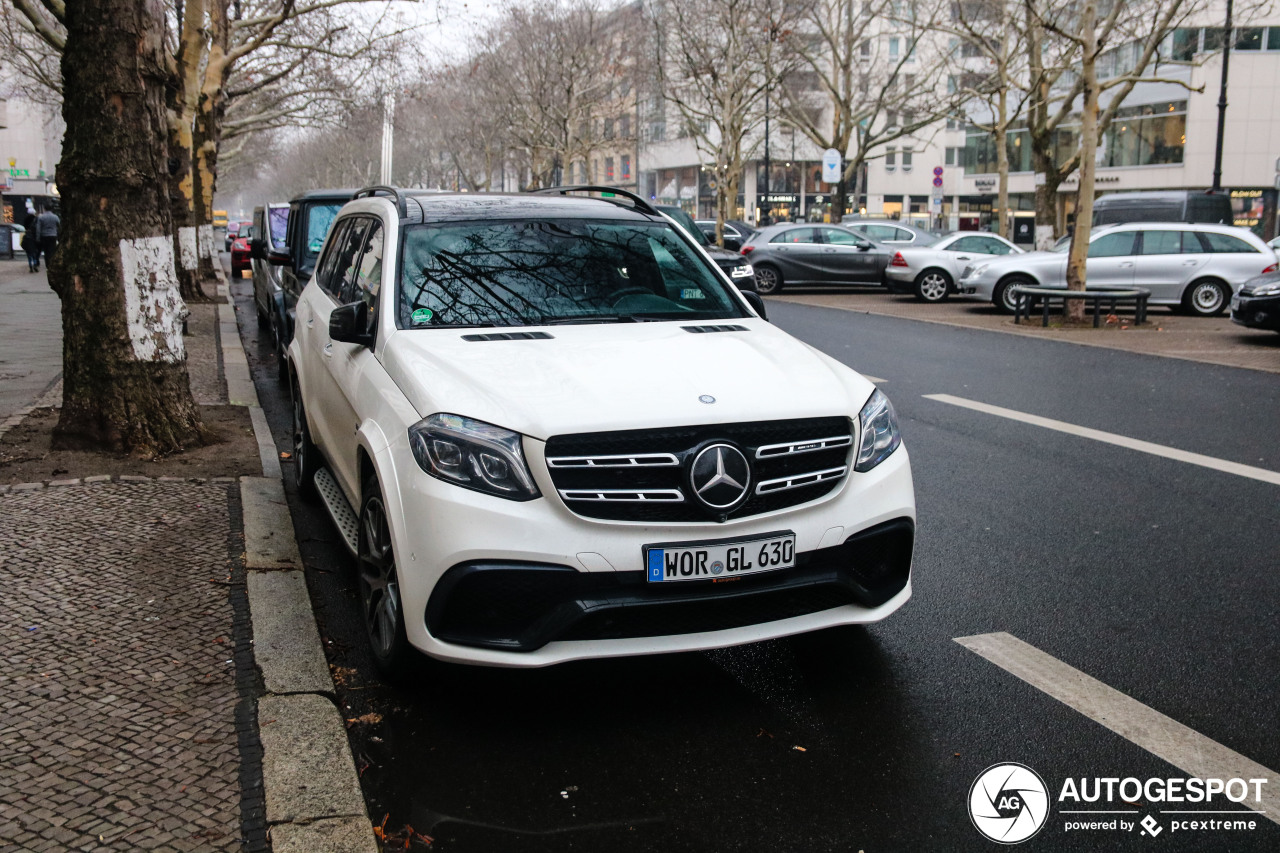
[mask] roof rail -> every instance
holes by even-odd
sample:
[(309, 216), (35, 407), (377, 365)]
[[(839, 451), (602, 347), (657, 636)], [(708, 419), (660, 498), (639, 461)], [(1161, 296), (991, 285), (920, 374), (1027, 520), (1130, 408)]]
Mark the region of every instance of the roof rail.
[(379, 195), (386, 195), (394, 198), (400, 217), (407, 217), (407, 209), (404, 195), (396, 188), (383, 185), (370, 185), (355, 192), (352, 199), (359, 199), (365, 197), (373, 198)]
[(571, 185), (542, 188), (528, 191), (533, 194), (546, 194), (567, 195), (573, 192), (593, 192), (608, 193), (626, 198), (632, 201), (634, 208), (650, 215), (662, 215), (647, 199), (628, 191), (613, 187), (589, 185)]

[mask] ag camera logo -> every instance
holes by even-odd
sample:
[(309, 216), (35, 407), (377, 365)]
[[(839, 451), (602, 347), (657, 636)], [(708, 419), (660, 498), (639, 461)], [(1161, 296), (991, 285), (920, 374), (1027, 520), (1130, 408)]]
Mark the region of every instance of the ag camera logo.
[(1029, 839), (1041, 829), (1048, 817), (1049, 799), (1047, 788), (1042, 778), (1032, 768), (1016, 763), (1000, 763), (990, 767), (976, 778), (969, 792), (968, 807), (971, 819), (976, 829), (987, 838), (1000, 844), (1015, 844)]

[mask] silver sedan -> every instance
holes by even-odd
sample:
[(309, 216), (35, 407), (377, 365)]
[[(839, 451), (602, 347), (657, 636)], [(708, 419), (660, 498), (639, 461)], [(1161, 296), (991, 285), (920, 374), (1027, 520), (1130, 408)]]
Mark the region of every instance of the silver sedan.
[(892, 292), (912, 292), (924, 302), (939, 302), (956, 290), (956, 282), (966, 265), (986, 260), (990, 257), (1024, 253), (1022, 249), (998, 235), (972, 232), (956, 232), (947, 235), (931, 245), (920, 247), (902, 247), (894, 252), (885, 270), (888, 287)]
[[(1277, 270), (1277, 253), (1249, 230), (1221, 224), (1171, 223), (1133, 223), (1096, 227), (1090, 234), (1086, 275), (1086, 288), (1140, 287), (1150, 290), (1149, 304), (1179, 306), (1189, 313), (1204, 316), (1219, 315), (1243, 283), (1265, 272)], [(1020, 284), (1065, 288), (1069, 241), (1051, 252), (1033, 252), (971, 263), (962, 273), (957, 288), (969, 298), (992, 301), (1000, 310), (1011, 314), (1017, 305), (1010, 288)]]

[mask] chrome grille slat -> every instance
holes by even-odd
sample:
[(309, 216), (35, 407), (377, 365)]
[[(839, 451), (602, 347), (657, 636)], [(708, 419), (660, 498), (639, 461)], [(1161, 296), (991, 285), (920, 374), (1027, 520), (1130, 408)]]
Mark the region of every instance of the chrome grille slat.
[(755, 459), (775, 458), (785, 456), (819, 451), (834, 448), (851, 446), (853, 440), (851, 435), (843, 435), (805, 441), (792, 442), (768, 445), (757, 448), (755, 455)]
[(847, 465), (836, 468), (826, 469), (820, 471), (801, 473), (771, 480), (762, 481), (757, 484), (755, 492), (758, 495), (769, 494), (803, 487), (843, 477), (848, 471)]
[(677, 503), (685, 501), (683, 493), (679, 489), (637, 490), (615, 489), (561, 489), (558, 494), (566, 501), (599, 501), (642, 503), (648, 502)]
[(651, 468), (679, 466), (679, 460), (675, 455), (667, 453), (654, 453), (650, 454), (630, 454), (606, 456), (572, 456), (547, 458), (547, 463), (549, 468), (572, 469), (607, 468)]

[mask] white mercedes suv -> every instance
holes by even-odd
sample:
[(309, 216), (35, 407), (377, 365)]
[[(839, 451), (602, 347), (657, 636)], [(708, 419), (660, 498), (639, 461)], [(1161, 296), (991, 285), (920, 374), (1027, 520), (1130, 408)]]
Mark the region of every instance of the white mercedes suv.
[(740, 293), (699, 247), (643, 199), (609, 188), (567, 188), (522, 195), (420, 193), (377, 187), (360, 191), (339, 213), (297, 307), (296, 335), (290, 346), (297, 486), (322, 497), (357, 561), (364, 620), (377, 665), (397, 672), (415, 649), (452, 662), (531, 668), (571, 660), (721, 647), (884, 618), (908, 600), (916, 507), (909, 463), (891, 404), (867, 379), (768, 324), (759, 296)]

